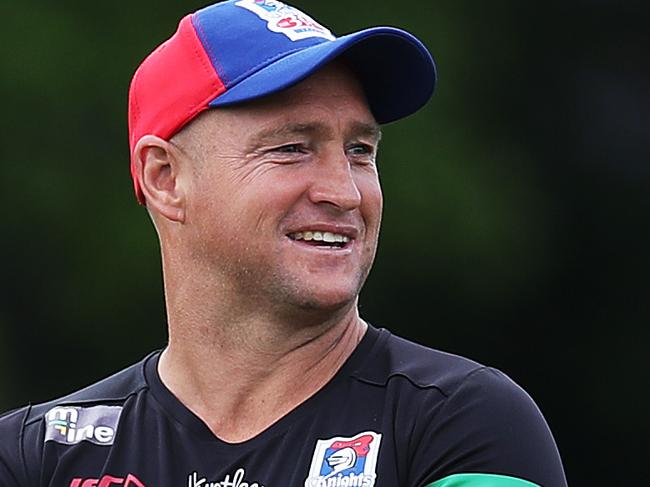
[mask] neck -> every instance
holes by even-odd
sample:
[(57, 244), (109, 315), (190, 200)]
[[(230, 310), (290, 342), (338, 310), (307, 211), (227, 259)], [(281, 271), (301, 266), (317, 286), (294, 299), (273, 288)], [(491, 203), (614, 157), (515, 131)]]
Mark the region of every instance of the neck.
[[(167, 299), (174, 304), (168, 306), (169, 332), (169, 343), (160, 360), (159, 371), (162, 381), (181, 402), (203, 420), (216, 436), (227, 442), (241, 442), (256, 436), (318, 391), (333, 377), (354, 350), (368, 327), (358, 316), (356, 301), (343, 309), (328, 313), (314, 312), (294, 313), (292, 321), (287, 321), (287, 315), (277, 319), (268, 315), (238, 314), (211, 295), (211, 299), (198, 299), (195, 293), (179, 304), (180, 295), (167, 292)], [(182, 314), (173, 310), (193, 310)], [(204, 303), (211, 303), (209, 309)]]

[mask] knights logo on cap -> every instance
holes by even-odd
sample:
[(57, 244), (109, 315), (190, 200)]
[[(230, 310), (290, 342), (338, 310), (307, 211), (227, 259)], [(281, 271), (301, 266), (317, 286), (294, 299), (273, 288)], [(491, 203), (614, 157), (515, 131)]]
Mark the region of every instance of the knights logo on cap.
[(246, 9), (254, 13), (261, 19), (267, 22), (268, 29), (274, 32), (283, 34), (293, 41), (303, 40), (309, 38), (318, 37), (330, 40), (335, 40), (335, 38), (329, 30), (301, 11), (293, 7), (278, 1), (270, 0), (239, 0), (235, 5)]

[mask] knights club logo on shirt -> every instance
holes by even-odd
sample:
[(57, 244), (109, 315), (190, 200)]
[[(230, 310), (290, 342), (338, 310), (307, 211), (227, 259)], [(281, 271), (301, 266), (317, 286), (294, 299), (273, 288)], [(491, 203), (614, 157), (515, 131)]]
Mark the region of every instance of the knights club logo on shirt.
[(316, 444), (308, 477), (305, 481), (305, 487), (371, 487), (375, 486), (377, 460), (381, 438), (381, 434), (370, 431), (366, 431), (351, 437), (336, 437), (328, 439), (319, 439)]

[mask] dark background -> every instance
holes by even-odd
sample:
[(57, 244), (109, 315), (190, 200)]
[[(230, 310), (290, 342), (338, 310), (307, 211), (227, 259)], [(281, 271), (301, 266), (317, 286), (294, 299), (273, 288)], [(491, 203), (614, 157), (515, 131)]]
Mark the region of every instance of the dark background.
[[(303, 1), (293, 2), (339, 34), (376, 24), (403, 26), (431, 47), (441, 74), (435, 97), (425, 109), (406, 120), (386, 127), (380, 160), (386, 203), (383, 232), (377, 263), (362, 296), (362, 314), (371, 322), (413, 339), (499, 367), (525, 386), (544, 411), (559, 444), (571, 486), (638, 485), (647, 482), (648, 408), (649, 281), (650, 131), (649, 3), (624, 1), (462, 1), (399, 2)], [(165, 344), (165, 323), (157, 240), (144, 210), (135, 204), (129, 179), (126, 110), (128, 82), (139, 61), (157, 44), (172, 33), (179, 17), (205, 3), (170, 1), (97, 2), (32, 0), (0, 7), (1, 94), (0, 243), (0, 410), (56, 397), (113, 372)]]

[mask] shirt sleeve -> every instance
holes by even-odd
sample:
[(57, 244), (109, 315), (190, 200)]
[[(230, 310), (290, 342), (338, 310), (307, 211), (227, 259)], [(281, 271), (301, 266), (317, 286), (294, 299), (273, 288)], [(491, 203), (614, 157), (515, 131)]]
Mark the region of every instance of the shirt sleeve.
[(0, 416), (0, 485), (3, 487), (26, 487), (29, 485), (24, 476), (25, 469), (22, 452), (22, 443), (23, 433), (22, 429), (25, 417), (27, 413), (27, 408), (23, 408)]
[(566, 487), (566, 480), (557, 447), (543, 415), (528, 394), (505, 375), (497, 370), (489, 368), (480, 368), (468, 375), (463, 381), (447, 398), (441, 408), (428, 411), (424, 408), (417, 414), (422, 433), (416, 436), (413, 450), (410, 487)]

